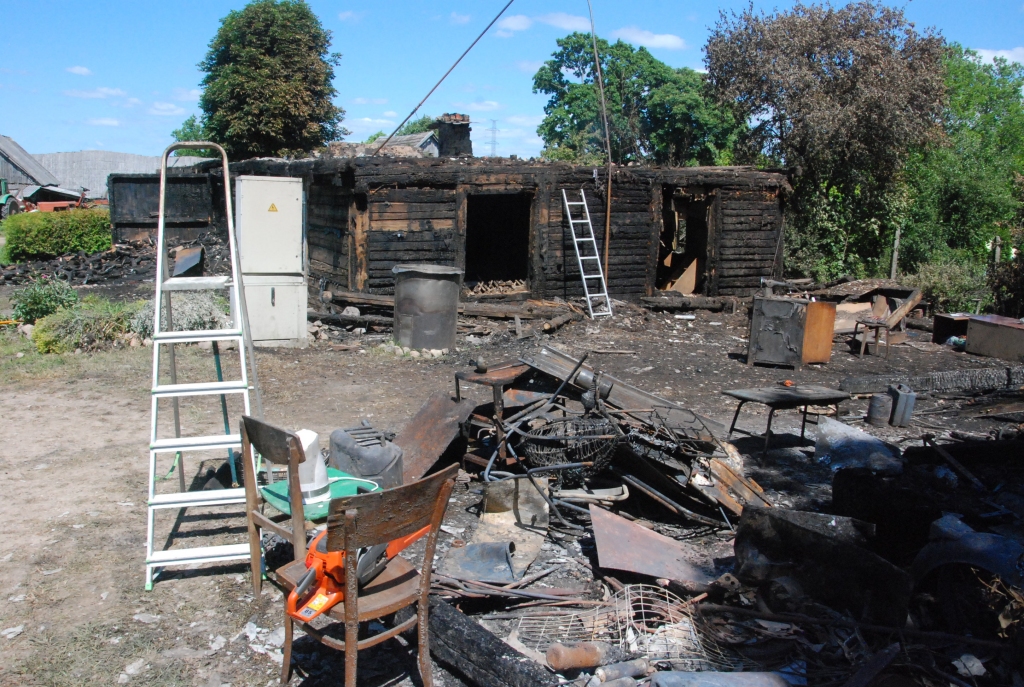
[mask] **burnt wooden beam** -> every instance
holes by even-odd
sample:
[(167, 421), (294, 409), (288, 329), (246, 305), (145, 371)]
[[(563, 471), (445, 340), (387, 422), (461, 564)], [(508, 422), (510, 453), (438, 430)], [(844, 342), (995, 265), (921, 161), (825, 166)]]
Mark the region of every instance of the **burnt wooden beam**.
[(559, 683), (558, 678), (539, 664), (517, 651), (480, 625), (447, 603), (437, 598), (432, 598), (430, 603), (429, 624), (431, 654), (441, 663), (457, 672), (479, 687), (545, 687)]

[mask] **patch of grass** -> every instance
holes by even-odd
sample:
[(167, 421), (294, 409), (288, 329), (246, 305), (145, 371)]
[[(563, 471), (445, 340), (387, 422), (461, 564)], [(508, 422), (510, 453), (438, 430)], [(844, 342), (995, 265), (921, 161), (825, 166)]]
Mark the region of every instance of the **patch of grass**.
[(67, 353), (84, 347), (104, 347), (122, 338), (131, 331), (132, 319), (146, 306), (144, 301), (126, 302), (115, 302), (95, 296), (88, 296), (73, 307), (61, 309), (48, 316), (38, 320), (32, 335), (32, 339), (40, 353)]
[(116, 684), (117, 678), (127, 665), (141, 659), (146, 659), (147, 668), (131, 678), (130, 684), (172, 686), (193, 684), (190, 671), (185, 661), (160, 659), (153, 649), (158, 644), (149, 633), (135, 626), (94, 623), (78, 627), (66, 633), (36, 635), (29, 638), (32, 650), (29, 656), (20, 663), (10, 667), (9, 677), (19, 677), (19, 684), (53, 687), (77, 687), (81, 685)]
[(0, 258), (0, 262), (20, 261), (30, 259), (52, 257), (83, 251), (89, 254), (109, 249), (112, 244), (109, 210), (88, 209), (57, 212), (20, 213), (4, 221), (5, 243)]
[[(207, 292), (172, 294), (173, 329), (177, 331), (191, 331), (220, 328), (227, 325), (228, 302), (223, 298)], [(152, 337), (153, 325), (153, 301), (151, 300), (135, 313), (130, 324), (131, 331), (143, 339)], [(162, 316), (166, 331), (166, 309)]]
[(14, 318), (30, 324), (63, 308), (73, 307), (78, 302), (78, 295), (68, 283), (57, 279), (44, 277), (17, 291), (12, 295), (11, 300), (14, 305), (13, 314)]

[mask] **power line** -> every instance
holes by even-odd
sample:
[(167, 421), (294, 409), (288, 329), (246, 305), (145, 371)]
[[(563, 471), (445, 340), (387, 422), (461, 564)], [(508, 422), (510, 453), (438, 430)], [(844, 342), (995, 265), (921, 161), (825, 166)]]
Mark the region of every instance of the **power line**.
[(515, 0), (510, 0), (476, 38), (473, 42), (448, 70), (421, 101), (376, 150), (371, 157), (377, 155), (395, 135), (412, 117), (454, 69), (493, 25), (504, 13), (513, 2)]
[(492, 119), (492, 127), (488, 130), (491, 134), (490, 147), (491, 145), (491, 157), (496, 157), (497, 143), (497, 134), (500, 130), (496, 127), (497, 121), (496, 119)]

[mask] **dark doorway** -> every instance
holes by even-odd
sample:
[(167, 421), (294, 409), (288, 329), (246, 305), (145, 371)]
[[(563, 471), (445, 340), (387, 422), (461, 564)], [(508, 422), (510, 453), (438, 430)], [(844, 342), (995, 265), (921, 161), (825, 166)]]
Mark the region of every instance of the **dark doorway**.
[(714, 198), (713, 192), (706, 191), (703, 187), (681, 188), (666, 186), (663, 190), (663, 227), (660, 240), (656, 282), (657, 289), (669, 289), (687, 293), (704, 293), (708, 250), (710, 211)]
[(491, 281), (526, 280), (529, 275), (529, 252), (531, 195), (524, 193), (512, 194), (484, 194), (468, 196), (466, 240), (465, 282), (469, 285), (476, 282)]

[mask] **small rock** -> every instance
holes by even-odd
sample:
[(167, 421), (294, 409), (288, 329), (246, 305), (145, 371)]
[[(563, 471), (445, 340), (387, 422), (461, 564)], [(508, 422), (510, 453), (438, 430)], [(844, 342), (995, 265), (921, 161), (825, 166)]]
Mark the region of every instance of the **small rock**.
[(420, 358), (421, 356), (420, 352), (417, 350), (410, 350), (408, 353), (409, 356), (413, 358)]
[(143, 658), (136, 661), (126, 666), (124, 673), (130, 676), (138, 675), (143, 669), (147, 661)]
[(74, 352), (75, 355), (79, 355), (82, 353), (82, 349), (80, 348), (76, 348)]
[(348, 306), (343, 309), (341, 314), (345, 316), (350, 316), (357, 317), (361, 314), (358, 308), (353, 306)]
[(201, 341), (198, 343), (198, 347), (203, 350), (212, 350), (212, 341)]
[(401, 349), (403, 354), (405, 355), (409, 355), (411, 353), (411, 349), (407, 346), (403, 346)]
[(118, 684), (126, 684), (129, 682), (130, 678), (126, 673), (121, 673), (118, 678), (117, 681)]
[(353, 334), (361, 336), (366, 334), (366, 329), (364, 328), (356, 328), (352, 330)]
[(216, 652), (223, 648), (226, 644), (226, 640), (223, 636), (219, 635), (210, 643), (210, 652)]
[(18, 352), (16, 355), (17, 358), (23, 358), (25, 355), (25, 353), (23, 352)]
[(35, 325), (31, 324), (24, 324), (20, 327), (22, 332), (27, 338), (31, 338)]
[(143, 341), (143, 346), (147, 347), (151, 347), (153, 343), (153, 339), (146, 337)]
[(443, 356), (444, 356), (448, 355), (449, 351), (449, 349), (445, 348), (440, 350), (442, 351), (441, 352)]
[(435, 358), (441, 358), (444, 354), (442, 350), (438, 349), (431, 349), (430, 352), (431, 356)]
[(13, 639), (18, 636), (25, 630), (23, 624), (18, 626), (12, 627), (0, 631), (0, 636), (8, 640)]
[(140, 613), (133, 616), (134, 620), (141, 622), (145, 624), (154, 624), (159, 622), (161, 616), (151, 614), (147, 613)]
[(132, 337), (129, 342), (130, 347), (134, 348), (138, 348), (142, 345), (140, 339), (136, 337)]

